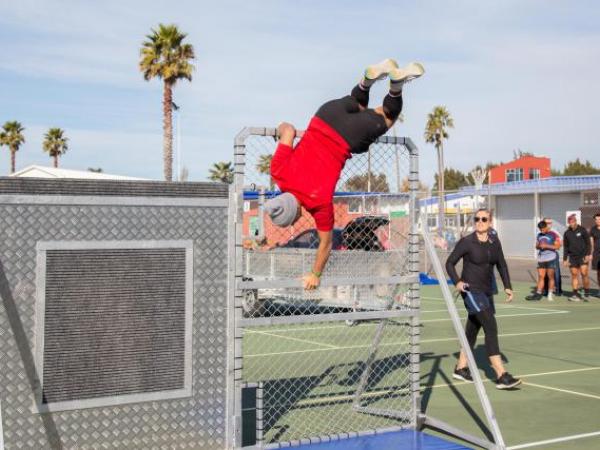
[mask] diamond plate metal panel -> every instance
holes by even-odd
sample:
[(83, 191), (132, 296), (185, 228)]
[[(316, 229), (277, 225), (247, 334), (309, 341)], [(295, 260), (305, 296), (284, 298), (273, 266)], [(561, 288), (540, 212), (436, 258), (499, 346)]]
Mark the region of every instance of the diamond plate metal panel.
[[(169, 448), (219, 449), (225, 447), (227, 314), (226, 308), (227, 278), (227, 207), (192, 208), (188, 207), (40, 205), (0, 205), (0, 294), (3, 304), (0, 310), (0, 394), (2, 405), (6, 449), (75, 448), (79, 449), (136, 448), (150, 449)], [(194, 244), (194, 276), (193, 369), (192, 396), (188, 398), (43, 414), (33, 413), (34, 389), (38, 383), (33, 357), (35, 301), (36, 242), (55, 240), (150, 240), (190, 239)]]

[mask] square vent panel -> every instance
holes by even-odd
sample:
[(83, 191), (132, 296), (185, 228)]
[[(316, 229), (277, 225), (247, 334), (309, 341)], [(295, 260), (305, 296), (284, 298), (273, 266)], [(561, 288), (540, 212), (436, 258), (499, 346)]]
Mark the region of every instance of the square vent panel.
[(192, 241), (136, 241), (132, 242), (50, 242), (38, 243), (37, 271), (36, 356), (41, 385), (37, 397), (37, 406), (40, 411), (65, 410), (191, 396), (192, 249)]

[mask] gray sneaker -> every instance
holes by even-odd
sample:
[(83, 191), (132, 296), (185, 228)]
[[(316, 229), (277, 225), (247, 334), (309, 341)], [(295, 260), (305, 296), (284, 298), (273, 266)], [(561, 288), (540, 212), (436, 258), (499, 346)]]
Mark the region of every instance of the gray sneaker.
[(573, 293), (568, 299), (568, 301), (573, 302), (581, 302), (581, 299), (578, 293)]

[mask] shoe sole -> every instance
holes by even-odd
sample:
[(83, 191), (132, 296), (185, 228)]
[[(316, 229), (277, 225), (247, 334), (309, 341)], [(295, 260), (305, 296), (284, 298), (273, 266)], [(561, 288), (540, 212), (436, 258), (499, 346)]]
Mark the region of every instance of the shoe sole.
[(453, 373), (452, 377), (457, 380), (458, 380), (471, 383), (474, 381), (465, 378), (460, 375)]
[(390, 80), (394, 82), (399, 82), (403, 81), (406, 82), (411, 81), (421, 76), (425, 73), (424, 67), (419, 63), (411, 63), (404, 68), (399, 68), (390, 72)]
[(389, 58), (379, 63), (367, 67), (364, 74), (365, 78), (372, 80), (381, 80), (386, 78), (391, 71), (398, 68), (398, 63), (394, 60)]
[(504, 390), (511, 389), (521, 384), (522, 384), (522, 380), (518, 380), (517, 382), (507, 385), (503, 384), (498, 384), (497, 383), (496, 388), (500, 390)]

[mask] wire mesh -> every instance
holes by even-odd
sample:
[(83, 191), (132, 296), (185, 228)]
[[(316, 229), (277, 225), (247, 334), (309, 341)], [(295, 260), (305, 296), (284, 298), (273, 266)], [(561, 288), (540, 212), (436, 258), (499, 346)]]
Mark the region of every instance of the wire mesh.
[[(264, 390), (262, 415), (263, 423), (263, 439), (266, 444), (327, 435), (347, 433), (410, 424), (412, 417), (410, 374), (407, 369), (410, 360), (409, 326), (398, 320), (388, 320), (383, 326), (378, 322), (365, 322), (351, 328), (342, 322), (289, 325), (276, 327), (262, 326), (246, 328), (244, 335), (244, 379), (261, 382)], [(378, 351), (372, 356), (374, 349), (372, 344), (378, 333), (381, 334)]]
[(312, 269), (319, 241), (314, 221), (306, 210), (292, 227), (276, 227), (264, 211), (264, 203), (280, 193), (270, 175), (270, 162), (277, 145), (273, 130), (264, 130), (237, 143), (236, 190), (240, 200), (238, 216), (239, 248), (236, 260), (240, 294), (237, 301), (242, 310), (236, 328), (241, 344), (240, 384), (258, 383), (262, 388), (262, 444), (271, 446), (304, 439), (395, 427), (415, 426), (418, 389), (418, 357), (414, 356), (418, 330), (418, 293), (412, 281), (414, 254), (414, 226), (409, 209), (415, 195), (409, 191), (409, 150), (398, 140), (384, 138), (372, 145), (368, 153), (353, 156), (344, 167), (333, 198), (334, 212), (333, 248), (322, 278), (322, 287), (313, 291), (302, 290), (299, 279)]
[[(338, 182), (334, 199), (333, 250), (323, 276), (327, 278), (344, 278), (363, 277), (386, 278), (408, 274), (408, 237), (410, 226), (408, 211), (409, 200), (408, 185), (408, 148), (384, 142), (373, 144), (368, 154), (355, 155), (347, 163)], [(280, 193), (270, 176), (270, 161), (277, 144), (273, 137), (251, 136), (246, 140), (245, 157), (243, 230), (242, 234), (244, 278), (250, 280), (298, 279), (311, 270), (319, 243), (318, 235), (313, 218), (304, 209), (301, 217), (293, 226), (282, 228), (275, 226), (264, 211), (264, 203)], [(324, 288), (308, 293), (297, 290), (262, 290), (249, 295), (248, 299), (263, 302), (275, 297), (302, 304), (306, 300), (318, 301), (322, 306), (344, 306), (348, 308), (383, 309), (403, 306), (404, 300), (384, 295), (394, 290), (373, 287), (354, 290), (348, 287), (340, 289)], [(253, 315), (262, 308), (245, 309), (246, 316)]]

